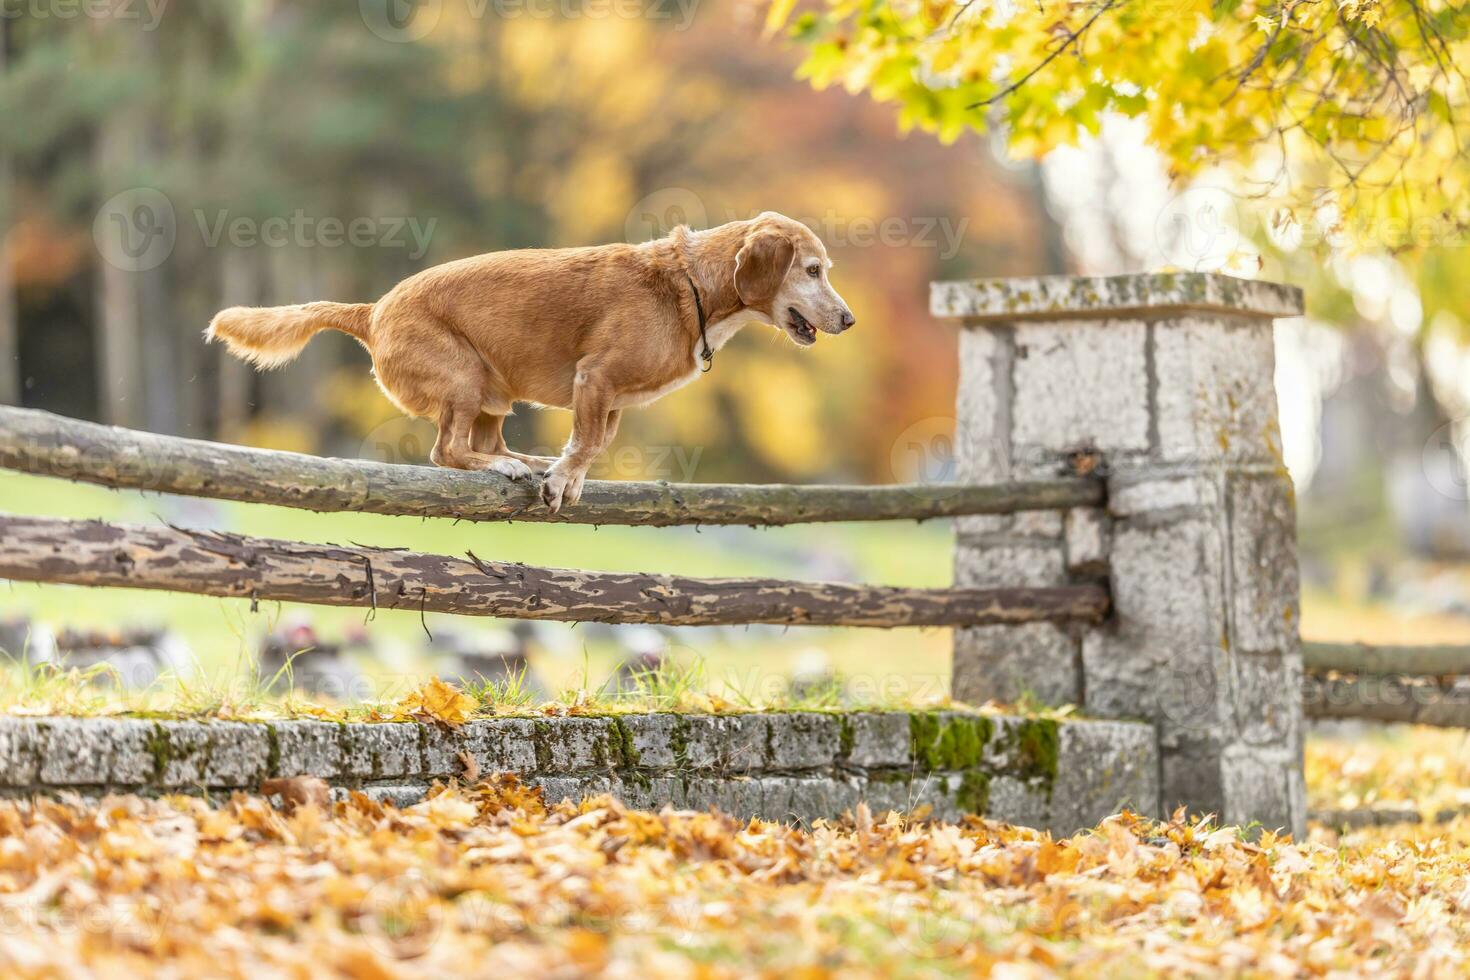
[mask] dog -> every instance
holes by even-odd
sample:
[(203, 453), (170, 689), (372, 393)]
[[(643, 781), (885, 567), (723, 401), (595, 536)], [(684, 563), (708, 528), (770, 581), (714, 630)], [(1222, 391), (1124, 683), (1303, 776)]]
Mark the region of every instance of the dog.
[[(680, 225), (664, 238), (641, 244), (495, 252), (438, 265), (405, 279), (375, 304), (320, 302), (268, 308), (228, 308), (215, 316), (205, 332), (206, 341), (223, 341), (231, 353), (267, 370), (292, 361), (317, 331), (334, 328), (356, 338), (372, 356), (375, 378), (388, 399), (404, 412), (436, 422), (438, 435), (429, 458), (438, 466), (495, 472), (516, 481), (544, 473), (540, 496), (553, 513), (578, 501), (589, 466), (612, 443), (623, 410), (647, 404), (695, 379), (742, 326), (757, 322), (774, 326), (802, 348), (814, 345), (818, 331), (836, 335), (854, 326), (854, 315), (827, 278), (831, 263), (820, 239), (807, 226), (773, 211), (699, 232)], [(517, 401), (573, 411), (572, 433), (559, 459), (519, 454), (506, 447), (501, 426)]]

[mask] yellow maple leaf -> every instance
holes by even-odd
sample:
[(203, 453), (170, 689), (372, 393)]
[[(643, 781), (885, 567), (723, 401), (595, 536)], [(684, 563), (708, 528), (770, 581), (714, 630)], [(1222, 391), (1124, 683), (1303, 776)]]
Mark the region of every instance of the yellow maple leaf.
[(463, 725), (480, 705), (478, 699), (454, 685), (436, 677), (427, 682), (395, 705), (394, 716), (403, 719), (431, 720), (452, 726)]

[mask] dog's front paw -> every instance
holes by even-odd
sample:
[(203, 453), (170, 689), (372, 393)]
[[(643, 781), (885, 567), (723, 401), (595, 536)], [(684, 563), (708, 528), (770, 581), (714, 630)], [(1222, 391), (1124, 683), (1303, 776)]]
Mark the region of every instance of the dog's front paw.
[(580, 498), (585, 477), (585, 471), (572, 471), (558, 463), (549, 468), (541, 488), (541, 498), (553, 513), (558, 513), (563, 505), (575, 505)]

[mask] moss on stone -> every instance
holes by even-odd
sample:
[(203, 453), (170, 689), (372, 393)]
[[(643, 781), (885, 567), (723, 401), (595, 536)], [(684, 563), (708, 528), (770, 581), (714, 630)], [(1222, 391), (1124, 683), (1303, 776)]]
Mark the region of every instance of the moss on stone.
[(913, 759), (929, 771), (946, 771), (967, 770), (981, 764), (985, 747), (993, 736), (993, 724), (989, 718), (979, 715), (945, 715), (935, 712), (915, 712), (910, 714), (910, 728)]
[(151, 733), (146, 743), (146, 747), (153, 759), (153, 773), (155, 780), (161, 780), (172, 757), (172, 749), (171, 740), (166, 727), (161, 724), (155, 724)]
[(640, 754), (635, 745), (632, 729), (621, 717), (614, 716), (610, 720), (613, 727), (613, 736), (617, 745), (617, 754), (623, 767), (635, 767), (639, 764)]
[(955, 802), (962, 812), (979, 815), (983, 815), (987, 810), (990, 788), (990, 774), (981, 768), (971, 768), (964, 772), (960, 785), (955, 795)]
[(533, 721), (532, 742), (538, 769), (544, 771), (550, 770), (552, 762), (552, 754), (551, 741), (555, 736), (555, 729), (552, 723), (544, 720)]
[(855, 742), (855, 732), (851, 717), (846, 714), (839, 714), (837, 718), (839, 727), (839, 760), (844, 761), (850, 758)]
[(268, 753), (266, 775), (270, 777), (278, 777), (281, 759), (281, 750), (278, 732), (274, 726), (267, 724), (266, 728), (268, 743)]
[(681, 771), (689, 769), (688, 756), (688, 738), (687, 723), (683, 715), (675, 715), (671, 733), (671, 746), (675, 767)]

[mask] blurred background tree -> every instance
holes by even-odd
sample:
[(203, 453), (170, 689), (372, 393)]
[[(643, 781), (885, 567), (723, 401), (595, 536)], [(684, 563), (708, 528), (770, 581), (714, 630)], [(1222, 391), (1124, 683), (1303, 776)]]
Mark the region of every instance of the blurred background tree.
[[(697, 479), (891, 479), (894, 440), (913, 425), (952, 414), (953, 339), (925, 315), (927, 281), (947, 272), (1065, 271), (1033, 168), (1004, 167), (978, 141), (949, 152), (927, 139), (900, 139), (883, 112), (794, 82), (790, 54), (759, 43), (758, 11), (726, 0), (657, 7), (641, 18), (565, 16), (465, 2), (421, 5), (409, 30), (396, 35), (388, 0), (342, 5), (201, 0), (150, 17), (142, 4), (116, 4), (109, 17), (6, 18), (0, 173), (9, 203), (0, 307), (0, 358), (12, 401), (133, 426), (352, 456), (395, 412), (373, 387), (365, 355), (345, 337), (324, 336), (290, 369), (259, 377), (202, 344), (199, 330), (223, 305), (374, 299), (411, 271), (482, 250), (650, 239), (683, 220), (701, 228), (774, 208), (808, 221), (833, 245), (836, 280), (864, 321), (860, 341), (821, 345), (807, 358), (765, 334), (744, 335), (706, 380), (627, 420), (619, 445), (698, 447), (697, 471), (656, 474)], [(172, 249), (151, 269), (113, 260), (110, 223), (154, 219), (133, 204), (138, 187), (161, 193), (171, 213)], [(323, 244), (323, 222), (368, 218), (385, 237), (394, 221), (410, 219), (431, 232), (425, 254), (415, 255), (410, 234), (364, 247)], [(557, 413), (523, 413), (511, 434), (525, 444), (559, 446), (567, 421)], [(232, 242), (231, 223), (243, 219), (253, 228), (302, 220), (281, 242)], [(628, 457), (612, 476), (639, 476), (640, 458)]]

